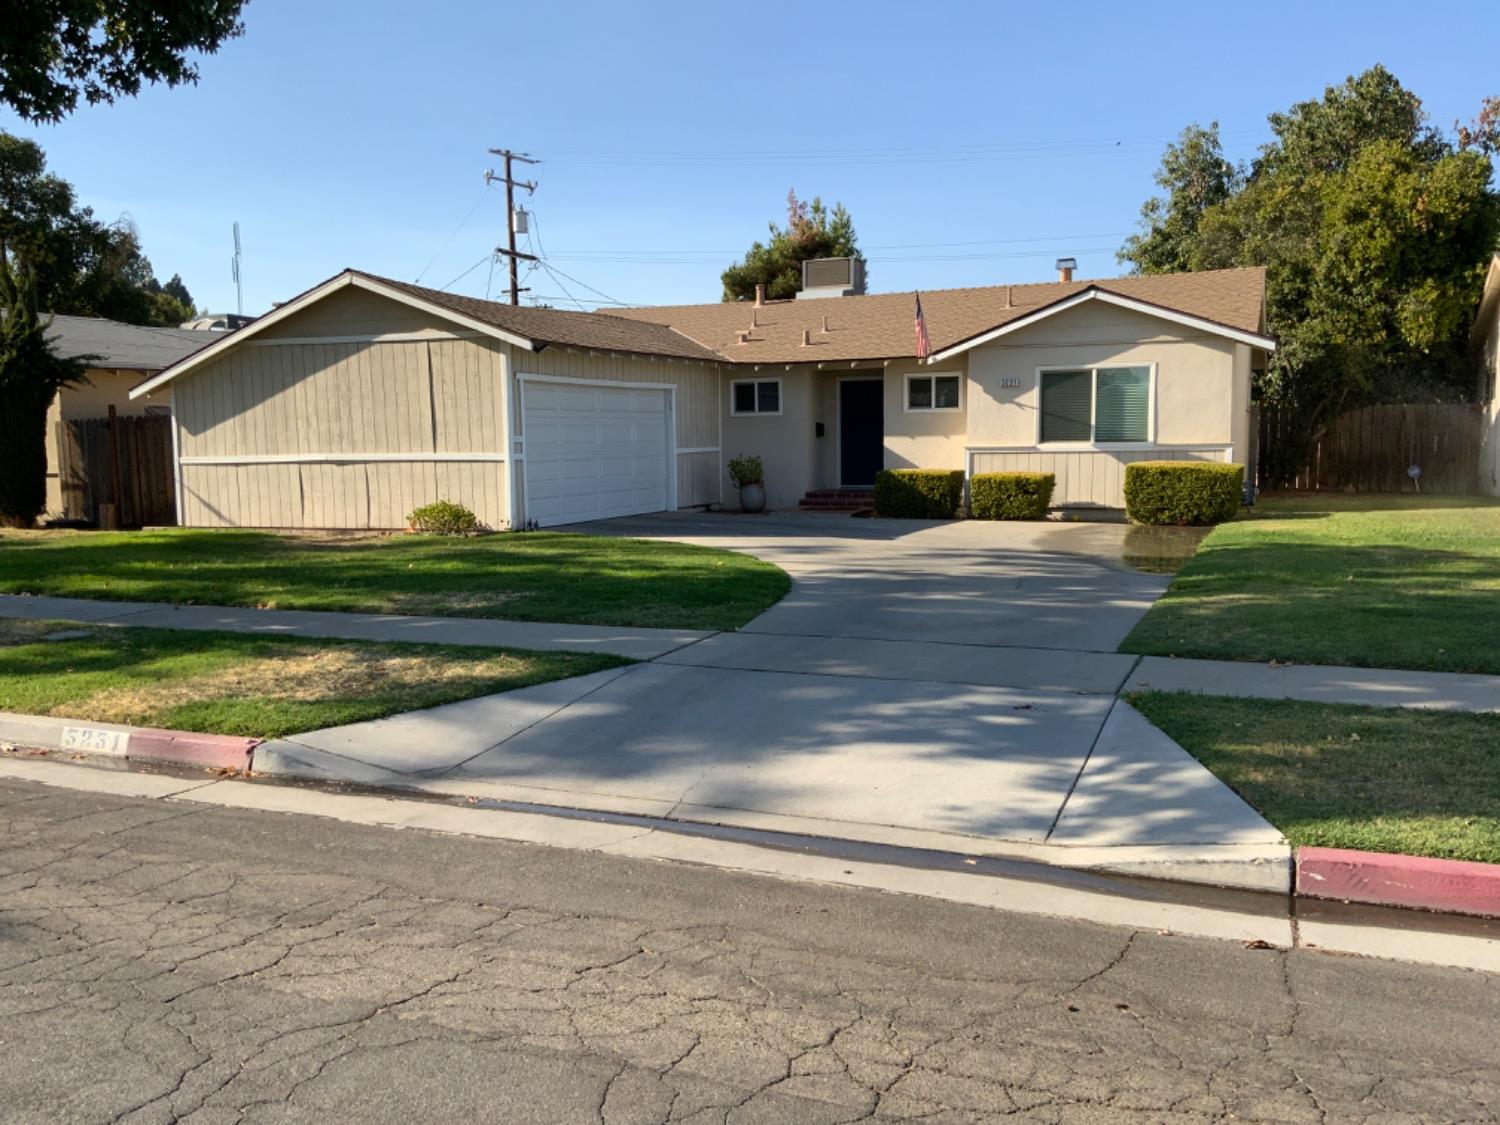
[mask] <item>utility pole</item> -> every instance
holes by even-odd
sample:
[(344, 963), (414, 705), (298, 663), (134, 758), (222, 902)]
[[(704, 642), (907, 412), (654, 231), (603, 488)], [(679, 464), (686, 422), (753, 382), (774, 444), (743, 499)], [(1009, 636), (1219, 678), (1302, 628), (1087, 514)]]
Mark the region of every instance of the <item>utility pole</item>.
[(509, 272), (510, 304), (519, 305), (519, 294), (524, 290), (519, 286), (518, 265), (519, 260), (537, 261), (536, 256), (519, 252), (516, 247), (514, 192), (515, 187), (524, 187), (530, 195), (535, 192), (536, 183), (527, 181), (514, 181), (512, 173), (512, 161), (535, 165), (538, 161), (508, 149), (490, 149), (490, 153), (501, 157), (503, 161), (503, 175), (497, 178), (492, 171), (487, 171), (485, 177), (487, 183), (499, 178), (505, 185), (507, 220), (507, 248), (496, 248), (496, 253), (508, 257)]

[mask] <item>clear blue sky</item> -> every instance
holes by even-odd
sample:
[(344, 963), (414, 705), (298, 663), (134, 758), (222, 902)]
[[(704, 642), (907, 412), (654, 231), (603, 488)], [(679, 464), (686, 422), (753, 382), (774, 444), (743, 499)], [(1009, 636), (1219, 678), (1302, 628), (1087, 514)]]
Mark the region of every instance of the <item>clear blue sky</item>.
[[(160, 277), (180, 272), (199, 303), (232, 310), (231, 222), (242, 223), (246, 311), (258, 312), (349, 265), (443, 288), (504, 238), (503, 198), (481, 181), (489, 147), (505, 145), (542, 157), (533, 206), (542, 248), (561, 272), (628, 304), (718, 299), (718, 272), (780, 215), (788, 187), (849, 206), (878, 291), (1046, 279), (1057, 255), (1077, 256), (1084, 277), (1118, 274), (1114, 251), (1133, 226), (1163, 145), (1188, 122), (1219, 120), (1231, 157), (1248, 157), (1267, 136), (1265, 116), (1379, 61), (1390, 67), (1445, 128), (1499, 90), (1500, 4), (1310, 3), (1211, 5), (928, 3), (519, 3), (253, 0), (245, 9), (246, 35), (202, 62), (200, 84), (79, 111), (57, 126), (31, 127), (0, 111), (0, 127), (40, 140), (53, 166), (102, 217), (132, 216)], [(503, 271), (481, 265), (451, 285), (456, 292), (499, 295)], [(536, 275), (529, 284), (564, 307), (563, 285), (591, 305), (598, 296), (574, 282)]]

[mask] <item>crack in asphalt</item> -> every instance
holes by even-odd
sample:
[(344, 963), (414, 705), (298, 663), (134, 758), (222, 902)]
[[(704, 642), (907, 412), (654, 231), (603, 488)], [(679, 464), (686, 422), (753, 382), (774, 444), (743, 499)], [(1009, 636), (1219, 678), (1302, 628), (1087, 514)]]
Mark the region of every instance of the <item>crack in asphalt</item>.
[[(1490, 1039), (1497, 980), (1481, 974), (1250, 949), (1156, 933), (1002, 915), (949, 904), (794, 884), (770, 892), (752, 877), (636, 861), (448, 838), (440, 843), (453, 864), (475, 863), (471, 889), (416, 866), (402, 852), (425, 847), (423, 837), (255, 812), (190, 809), (157, 816), (146, 801), (27, 790), (25, 783), (0, 782), (7, 841), (0, 857), (0, 1098), (7, 1120), (230, 1123), (296, 1119), (660, 1123), (1124, 1120), (1496, 1120), (1500, 1087)], [(636, 890), (607, 908), (580, 873), (600, 863)], [(714, 920), (713, 895), (736, 904), (738, 922)], [(574, 875), (527, 882), (526, 870), (540, 863)], [(512, 872), (510, 892), (487, 890), (497, 872)], [(266, 835), (255, 864), (239, 853)], [(668, 893), (684, 877), (698, 890)], [(962, 938), (963, 958), (942, 953)]]

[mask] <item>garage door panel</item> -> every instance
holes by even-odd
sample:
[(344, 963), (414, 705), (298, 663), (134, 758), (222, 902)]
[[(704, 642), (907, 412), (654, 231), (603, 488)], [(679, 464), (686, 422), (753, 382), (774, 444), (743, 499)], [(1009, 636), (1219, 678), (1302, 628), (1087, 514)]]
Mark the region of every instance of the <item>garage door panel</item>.
[(663, 510), (669, 505), (670, 451), (668, 392), (599, 384), (547, 384), (523, 380), (522, 393), (526, 444), (528, 516), (543, 526)]

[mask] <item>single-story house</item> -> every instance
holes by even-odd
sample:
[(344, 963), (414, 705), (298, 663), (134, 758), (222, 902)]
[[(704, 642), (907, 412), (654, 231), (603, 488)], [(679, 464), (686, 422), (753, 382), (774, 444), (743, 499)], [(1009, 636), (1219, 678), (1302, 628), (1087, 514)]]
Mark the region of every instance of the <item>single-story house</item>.
[(869, 488), (882, 467), (1055, 470), (1058, 504), (1121, 507), (1124, 463), (1165, 458), (1247, 462), (1251, 438), (1251, 376), (1275, 345), (1264, 329), (1264, 272), (1243, 270), (933, 291), (921, 295), (931, 355), (918, 359), (914, 294), (799, 295), (800, 299), (580, 312), (514, 306), (462, 297), (348, 269), (176, 363), (134, 389), (133, 398), (169, 405), (175, 421), (179, 517), (184, 525), (308, 528), (396, 528), (415, 506), (441, 497), (465, 504), (491, 527), (558, 524), (642, 512), (736, 502), (725, 464), (736, 455), (760, 455), (772, 507), (794, 507), (809, 491)]
[(58, 444), (58, 424), (63, 421), (106, 417), (111, 406), (123, 417), (168, 412), (167, 404), (131, 398), (130, 391), (139, 383), (196, 350), (212, 337), (201, 331), (139, 326), (98, 318), (55, 315), (46, 334), (54, 353), (65, 358), (89, 357), (85, 382), (61, 389), (48, 411), (46, 439), (47, 465), (46, 516), (54, 518), (63, 513)]
[(1492, 257), (1487, 273), (1479, 310), (1473, 327), (1472, 338), (1479, 358), (1480, 398), (1484, 411), (1484, 429), (1480, 455), (1479, 485), (1482, 492), (1500, 497), (1500, 252)]

